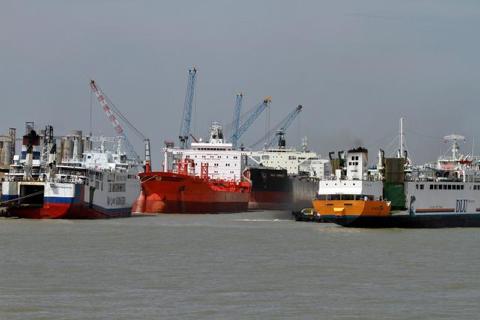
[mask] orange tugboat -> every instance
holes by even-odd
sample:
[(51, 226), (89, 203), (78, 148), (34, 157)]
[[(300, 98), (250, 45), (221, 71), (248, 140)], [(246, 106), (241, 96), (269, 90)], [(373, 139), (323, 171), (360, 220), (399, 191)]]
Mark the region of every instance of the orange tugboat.
[(368, 154), (367, 150), (363, 148), (349, 150), (346, 157), (346, 176), (343, 180), (342, 176), (345, 172), (341, 169), (337, 169), (334, 180), (321, 180), (319, 184), (319, 191), (317, 197), (313, 202), (314, 209), (321, 217), (324, 221), (335, 220), (342, 220), (349, 221), (358, 219), (360, 217), (385, 217), (390, 216), (391, 203), (383, 199), (383, 183), (370, 177), (367, 172)]
[(444, 139), (452, 142), (452, 156), (441, 156), (436, 164), (412, 165), (405, 152), (400, 152), (396, 158), (384, 158), (384, 152), (380, 149), (377, 167), (367, 170), (367, 151), (361, 148), (350, 150), (345, 157), (339, 157), (335, 172), (335, 179), (320, 180), (317, 198), (313, 202), (316, 212), (310, 214), (306, 211), (301, 215), (295, 216), (297, 220), (335, 223), (346, 227), (369, 228), (440, 228), (463, 227), (480, 227), (479, 191), (480, 187), (479, 160), (459, 153), (458, 141), (465, 140), (461, 135), (448, 135)]

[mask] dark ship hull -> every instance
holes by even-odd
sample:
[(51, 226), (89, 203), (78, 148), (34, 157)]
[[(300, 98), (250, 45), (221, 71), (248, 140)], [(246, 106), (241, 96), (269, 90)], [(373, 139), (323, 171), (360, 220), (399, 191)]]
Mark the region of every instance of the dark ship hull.
[(301, 175), (293, 176), (288, 175), (286, 169), (277, 169), (261, 167), (259, 168), (248, 168), (244, 175), (251, 181), (252, 187), (249, 203), (249, 209), (256, 210), (286, 210), (294, 212), (301, 211), (302, 209), (312, 207), (312, 199), (314, 199), (318, 188), (318, 180), (316, 179)]

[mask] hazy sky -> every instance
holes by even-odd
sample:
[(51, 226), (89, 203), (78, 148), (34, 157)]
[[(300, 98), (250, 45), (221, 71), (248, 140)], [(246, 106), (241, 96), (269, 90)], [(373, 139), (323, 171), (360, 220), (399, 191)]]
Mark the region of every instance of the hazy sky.
[[(212, 120), (231, 122), (235, 93), (241, 91), (245, 93), (244, 108), (248, 109), (268, 95), (272, 96), (270, 119), (272, 126), (300, 103), (305, 106), (303, 113), (291, 127), (287, 139), (290, 145), (298, 145), (302, 136), (307, 135), (311, 148), (326, 156), (328, 151), (348, 148), (361, 143), (376, 153), (378, 147), (386, 147), (396, 135), (400, 115), (406, 118), (407, 144), (415, 162), (434, 159), (447, 148), (440, 138), (452, 132), (466, 135), (468, 140), (463, 149), (471, 150), (472, 137), (477, 137), (480, 154), (480, 43), (477, 38), (480, 27), (480, 1), (437, 0), (397, 1), (382, 0), (282, 1), (121, 1), (106, 0), (85, 1), (40, 1), (0, 0), (0, 132), (6, 132), (9, 126), (23, 129), (24, 121), (35, 121), (38, 126), (53, 124), (58, 135), (76, 128), (88, 131), (90, 102), (89, 79), (93, 78), (132, 122), (151, 138), (155, 167), (159, 167), (161, 149), (164, 140), (177, 140), (184, 99), (188, 68), (194, 64), (198, 69), (194, 127), (196, 135), (203, 135)], [(95, 100), (94, 107), (94, 132), (113, 136), (113, 130)], [(242, 140), (247, 144), (265, 131), (265, 114)], [(131, 135), (132, 142), (142, 151), (139, 139)]]

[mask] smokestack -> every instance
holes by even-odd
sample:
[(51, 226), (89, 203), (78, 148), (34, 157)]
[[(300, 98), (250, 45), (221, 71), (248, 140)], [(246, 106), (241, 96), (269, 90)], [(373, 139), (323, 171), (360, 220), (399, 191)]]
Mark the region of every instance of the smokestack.
[(9, 134), (11, 142), (10, 146), (10, 150), (9, 159), (6, 159), (10, 162), (8, 163), (13, 163), (13, 158), (15, 154), (16, 150), (16, 128), (9, 128)]
[(382, 181), (384, 177), (385, 163), (385, 154), (384, 150), (380, 149), (379, 148), (377, 169), (379, 176), (379, 177)]

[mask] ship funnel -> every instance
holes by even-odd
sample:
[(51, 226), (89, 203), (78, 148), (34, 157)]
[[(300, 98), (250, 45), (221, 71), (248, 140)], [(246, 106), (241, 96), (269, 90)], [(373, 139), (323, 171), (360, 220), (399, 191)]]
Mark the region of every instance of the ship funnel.
[(26, 122), (26, 133), (23, 137), (23, 144), (26, 149), (25, 155), (24, 176), (25, 180), (32, 178), (32, 170), (34, 146), (40, 146), (40, 137), (34, 129), (34, 122)]
[(210, 128), (210, 143), (223, 143), (224, 137), (223, 133), (223, 129), (221, 125), (217, 122), (213, 122)]
[(284, 149), (286, 148), (286, 144), (285, 133), (283, 130), (279, 130), (277, 131), (278, 139), (278, 146), (280, 149)]
[(13, 163), (13, 159), (16, 151), (16, 128), (11, 128), (9, 129), (10, 143), (11, 141), (10, 148), (10, 152), (8, 160), (8, 164)]
[(340, 167), (343, 168), (345, 164), (345, 151), (341, 150), (343, 151), (338, 151), (338, 155), (339, 163)]
[(50, 149), (48, 159), (48, 163), (50, 164), (55, 162), (56, 158), (56, 143), (53, 143)]
[(378, 157), (378, 161), (377, 168), (378, 174), (380, 179), (383, 180), (385, 167), (385, 153), (383, 149), (379, 149)]

